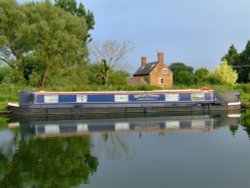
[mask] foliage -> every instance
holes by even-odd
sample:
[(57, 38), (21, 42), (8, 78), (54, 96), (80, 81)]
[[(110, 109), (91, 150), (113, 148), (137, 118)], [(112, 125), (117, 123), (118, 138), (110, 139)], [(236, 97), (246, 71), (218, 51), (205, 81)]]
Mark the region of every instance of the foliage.
[[(63, 9), (57, 6), (53, 6), (49, 0), (37, 3), (28, 3), (20, 5), (14, 0), (0, 0), (0, 6), (3, 7), (0, 16), (1, 21), (0, 30), (1, 35), (0, 42), (0, 59), (12, 67), (12, 77), (9, 81), (45, 87), (46, 83), (50, 85), (54, 83), (49, 80), (62, 79), (62, 74), (54, 75), (58, 72), (62, 72), (59, 69), (63, 70), (69, 67), (76, 67), (84, 65), (88, 56), (87, 41), (90, 37), (88, 31), (93, 28), (94, 23), (92, 19), (88, 24), (82, 11), (86, 11), (83, 6), (78, 6), (79, 16), (65, 12)], [(85, 12), (87, 17), (93, 17), (94, 14)], [(80, 76), (76, 74), (75, 77)], [(58, 70), (53, 72), (54, 69)]]
[(91, 43), (90, 42), (89, 49), (90, 53), (94, 56), (97, 64), (99, 64), (100, 68), (99, 70), (100, 72), (101, 79), (103, 79), (103, 84), (106, 85), (108, 84), (109, 78), (111, 71), (116, 69), (121, 68), (121, 64), (122, 62), (126, 57), (127, 53), (133, 49), (132, 45), (129, 41), (125, 41), (121, 43), (117, 42), (119, 41), (112, 40), (108, 40), (102, 43), (99, 43), (95, 41)]
[(232, 44), (230, 47), (227, 54), (221, 59), (225, 59), (228, 63), (228, 64), (232, 66), (235, 71), (237, 71), (238, 75), (238, 79), (237, 82), (240, 83), (248, 83), (250, 80), (250, 41), (248, 41), (246, 46), (244, 50), (240, 53), (238, 53), (236, 48)]
[(194, 73), (193, 72), (193, 67), (185, 65), (184, 63), (180, 62), (174, 62), (176, 63), (172, 63), (169, 67), (174, 74), (176, 74), (181, 71), (186, 71), (190, 74)]
[[(95, 23), (94, 19), (94, 16), (92, 12), (88, 10), (89, 11), (86, 11), (84, 6), (81, 2), (77, 7), (77, 2), (74, 0), (55, 0), (55, 6), (57, 6), (70, 13), (73, 15), (77, 16), (85, 22), (86, 22), (87, 26), (87, 31), (95, 29), (94, 28)], [(85, 34), (83, 37), (85, 42), (89, 42), (92, 40), (90, 34)]]
[(178, 85), (184, 85), (188, 86), (193, 84), (193, 76), (189, 74), (191, 73), (189, 72), (184, 70), (182, 71), (177, 72), (177, 73), (174, 77), (174, 83)]
[(0, 16), (0, 60), (7, 64), (12, 68), (14, 69), (18, 68), (18, 67), (21, 62), (21, 58), (24, 53), (28, 52), (27, 50), (27, 46), (22, 44), (24, 41), (19, 37), (21, 25), (24, 20), (21, 9), (21, 6), (17, 4), (15, 0), (0, 0), (0, 5), (1, 9)]
[(186, 64), (179, 62), (175, 62), (177, 63), (172, 63), (169, 67), (173, 73), (173, 78), (174, 84), (180, 84), (189, 85), (193, 84), (193, 67), (185, 65)]
[(4, 66), (5, 67), (0, 67), (0, 84), (3, 83), (4, 79), (10, 74), (10, 67)]
[(233, 44), (232, 44), (229, 49), (228, 52), (222, 59), (223, 60), (225, 59), (228, 63), (229, 66), (230, 64), (233, 68), (233, 66), (237, 66), (239, 59), (239, 55), (237, 50)]
[(214, 77), (218, 79), (223, 84), (231, 86), (235, 84), (238, 78), (237, 72), (233, 70), (231, 66), (230, 67), (225, 59), (224, 59), (222, 63), (215, 69), (214, 73)]
[[(102, 76), (104, 75), (99, 73), (101, 72), (101, 70), (100, 66), (97, 64), (88, 64), (87, 66), (87, 70), (88, 84), (91, 85), (103, 85), (104, 79)], [(128, 72), (121, 70), (118, 71), (114, 70), (110, 70), (108, 84), (114, 86), (118, 85), (122, 86), (127, 84), (126, 79), (126, 78), (130, 76)]]
[(204, 83), (208, 82), (209, 72), (206, 68), (202, 68), (195, 70), (194, 75), (194, 81), (196, 84), (200, 83)]
[(238, 81), (243, 83), (247, 83), (250, 82), (250, 41), (248, 41), (244, 51), (240, 54), (239, 61), (238, 63), (239, 67), (237, 71), (239, 72), (239, 77)]
[[(76, 137), (59, 138), (49, 139), (17, 139), (7, 143), (6, 149), (0, 148), (0, 172), (1, 176), (0, 183), (0, 187), (76, 187), (83, 183), (88, 183), (90, 175), (97, 171), (98, 163), (98, 159), (90, 153), (91, 149), (91, 140), (89, 136), (80, 136)], [(24, 126), (28, 127), (25, 123)], [(14, 150), (11, 148), (17, 148)]]
[(118, 71), (112, 71), (110, 75), (109, 84), (112, 85), (127, 85), (127, 81), (125, 80), (131, 75), (127, 72), (122, 70)]

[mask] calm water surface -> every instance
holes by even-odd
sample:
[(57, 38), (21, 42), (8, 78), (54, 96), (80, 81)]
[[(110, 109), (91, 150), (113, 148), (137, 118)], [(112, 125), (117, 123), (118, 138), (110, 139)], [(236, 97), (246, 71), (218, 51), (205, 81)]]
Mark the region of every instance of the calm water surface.
[(108, 118), (67, 118), (63, 117), (30, 119), (13, 117), (0, 117), (0, 187), (74, 187), (105, 188), (126, 188), (130, 187), (147, 188), (159, 188), (163, 187), (178, 188), (249, 188), (250, 166), (250, 111), (235, 115), (189, 115), (175, 116)]

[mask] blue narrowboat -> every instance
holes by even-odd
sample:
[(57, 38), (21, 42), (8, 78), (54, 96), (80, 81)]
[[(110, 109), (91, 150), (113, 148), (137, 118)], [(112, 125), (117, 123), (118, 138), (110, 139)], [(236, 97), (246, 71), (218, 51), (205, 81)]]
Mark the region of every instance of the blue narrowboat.
[(62, 92), (32, 91), (20, 91), (19, 96), (19, 104), (8, 103), (8, 107), (13, 114), (34, 115), (32, 114), (43, 115), (48, 115), (71, 114), (77, 115), (86, 114), (113, 114), (117, 113), (121, 114), (136, 113), (180, 112), (206, 111), (223, 110), (235, 110), (240, 109), (240, 100), (238, 92), (222, 93), (217, 93), (212, 90), (205, 88), (207, 89), (173, 90), (136, 91), (118, 91), (88, 92)]

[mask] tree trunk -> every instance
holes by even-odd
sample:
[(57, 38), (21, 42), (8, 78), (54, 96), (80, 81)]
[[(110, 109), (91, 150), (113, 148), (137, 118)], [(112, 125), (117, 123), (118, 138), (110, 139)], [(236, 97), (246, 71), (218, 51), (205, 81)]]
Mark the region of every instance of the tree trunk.
[(50, 66), (48, 65), (47, 65), (43, 78), (41, 87), (43, 88), (45, 85), (48, 75)]

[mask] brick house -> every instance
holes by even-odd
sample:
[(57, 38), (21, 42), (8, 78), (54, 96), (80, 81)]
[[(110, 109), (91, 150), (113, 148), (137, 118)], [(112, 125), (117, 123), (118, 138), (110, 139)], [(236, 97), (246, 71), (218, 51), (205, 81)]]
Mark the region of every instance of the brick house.
[(160, 52), (158, 54), (158, 61), (154, 62), (147, 63), (147, 61), (146, 57), (142, 57), (141, 60), (141, 65), (138, 70), (134, 73), (133, 77), (128, 79), (127, 81), (129, 85), (137, 85), (135, 86), (142, 85), (148, 85), (157, 86), (163, 88), (168, 88), (172, 86), (173, 82), (173, 74), (171, 70), (164, 63), (164, 53)]

